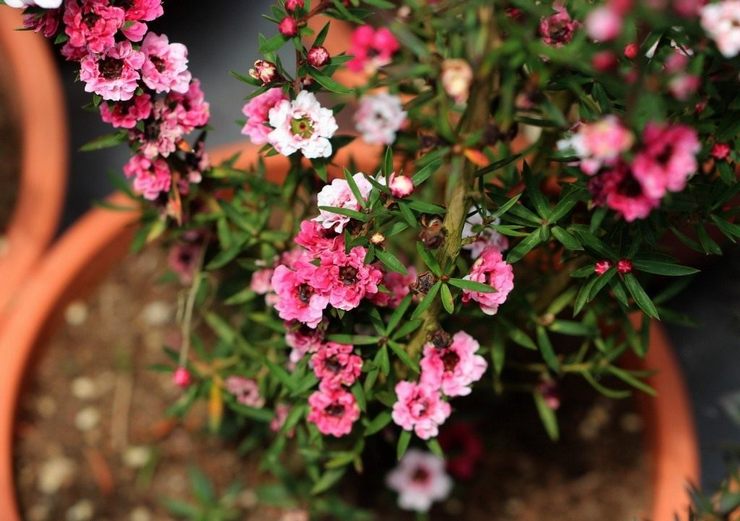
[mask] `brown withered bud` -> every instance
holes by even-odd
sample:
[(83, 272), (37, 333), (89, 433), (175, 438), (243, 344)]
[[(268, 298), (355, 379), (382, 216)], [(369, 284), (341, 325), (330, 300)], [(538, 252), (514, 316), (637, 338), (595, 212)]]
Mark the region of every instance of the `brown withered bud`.
[(383, 244), (385, 240), (385, 236), (382, 233), (376, 232), (371, 236), (370, 241), (374, 246), (379, 246)]
[(300, 80), (301, 82), (301, 86), (305, 89), (312, 87), (315, 83), (315, 81), (311, 76), (305, 75), (307, 76), (303, 76)]
[(502, 134), (499, 128), (494, 124), (489, 124), (486, 128), (484, 134), (484, 143), (489, 146), (493, 146), (502, 138)]
[(252, 68), (248, 72), (251, 77), (259, 81), (264, 85), (272, 83), (280, 78), (276, 64), (265, 60), (256, 60)]
[(443, 225), (443, 221), (440, 217), (431, 215), (423, 214), (420, 221), (421, 226), (421, 230), (419, 234), (419, 239), (421, 240), (425, 247), (432, 249), (438, 248), (444, 244), (446, 238), (447, 232)]
[(452, 338), (450, 334), (440, 328), (435, 331), (430, 335), (429, 339), (432, 344), (438, 349), (442, 349), (448, 347), (452, 342)]
[(420, 132), (418, 136), (418, 140), (420, 145), (418, 152), (418, 156), (420, 157), (427, 153), (431, 151), (440, 144), (440, 140), (434, 135)]
[(430, 272), (422, 272), (417, 278), (414, 282), (410, 284), (410, 288), (413, 292), (422, 295), (428, 294), (427, 293), (436, 282), (436, 277)]

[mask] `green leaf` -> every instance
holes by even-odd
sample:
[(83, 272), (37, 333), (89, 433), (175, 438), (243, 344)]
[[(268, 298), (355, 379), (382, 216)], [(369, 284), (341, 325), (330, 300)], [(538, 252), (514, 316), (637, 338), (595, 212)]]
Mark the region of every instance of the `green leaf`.
[(311, 490), (311, 495), (318, 495), (327, 490), (337, 483), (342, 477), (346, 471), (346, 466), (338, 469), (331, 469), (325, 472), (317, 482), (316, 482)]
[(404, 337), (412, 332), (417, 330), (422, 324), (424, 320), (418, 319), (413, 319), (407, 321), (397, 330), (393, 336), (394, 341)]
[(722, 253), (721, 247), (710, 237), (706, 229), (703, 224), (697, 224), (696, 231), (700, 244), (704, 251), (708, 254), (721, 255)]
[(616, 268), (612, 267), (604, 273), (595, 277), (595, 281), (591, 285), (588, 295), (587, 302), (593, 300), (598, 294), (611, 280), (615, 276), (617, 272)]
[(514, 247), (507, 256), (506, 263), (512, 264), (517, 262), (538, 245), (540, 244), (541, 240), (539, 229), (538, 229), (531, 233)]
[(667, 262), (647, 260), (639, 260), (635, 259), (633, 262), (633, 267), (639, 271), (658, 275), (669, 276), (683, 276), (695, 274), (699, 272), (699, 270), (688, 266), (684, 266)]
[(631, 386), (648, 394), (651, 396), (656, 396), (656, 391), (646, 383), (637, 378), (629, 372), (613, 366), (609, 366), (607, 369), (610, 373)]
[(101, 136), (90, 141), (80, 147), (80, 151), (85, 152), (95, 151), (114, 147), (127, 141), (128, 135), (126, 132), (118, 131), (113, 133)]
[(420, 212), (431, 214), (440, 215), (444, 214), (447, 211), (444, 207), (434, 204), (415, 199), (407, 199), (407, 203), (409, 207)]
[(403, 457), (407, 450), (411, 439), (411, 431), (402, 430), (400, 434), (398, 439), (397, 448), (397, 458), (399, 461)]
[(382, 172), (387, 179), (394, 170), (393, 161), (393, 152), (392, 147), (388, 146), (385, 151), (382, 169)]
[(440, 280), (432, 286), (427, 294), (417, 306), (412, 314), (411, 319), (416, 319), (420, 317), (431, 305), (436, 297), (439, 291), (442, 284)]
[(427, 446), (432, 453), (440, 458), (444, 458), (445, 454), (439, 442), (436, 438), (432, 438), (426, 441)]
[(622, 390), (616, 390), (608, 388), (599, 383), (591, 374), (587, 372), (580, 373), (584, 379), (596, 390), (609, 398), (616, 399), (623, 399), (628, 397), (632, 394), (628, 391)]
[(363, 388), (359, 381), (357, 381), (352, 385), (351, 389), (350, 389), (356, 400), (357, 404), (359, 408), (363, 413), (366, 412), (367, 404)]
[(484, 293), (493, 293), (497, 291), (495, 288), (489, 285), (475, 281), (456, 278), (452, 278), (448, 280), (449, 284), (455, 287), (462, 289)]
[(410, 294), (405, 297), (394, 311), (389, 320), (387, 326), (387, 330), (390, 332), (394, 331), (400, 322), (403, 316), (406, 312), (411, 303), (413, 296)]
[(397, 357), (408, 367), (413, 371), (418, 374), (420, 371), (418, 363), (410, 358), (408, 354), (405, 350), (403, 346), (398, 343), (394, 341), (389, 341), (388, 345)]
[(569, 250), (582, 250), (583, 248), (578, 240), (574, 235), (562, 228), (558, 226), (553, 226), (551, 229), (553, 236), (564, 246)]
[(495, 374), (500, 375), (502, 371), (504, 366), (505, 354), (505, 342), (500, 334), (495, 334), (491, 351), (491, 358)]
[(392, 417), (390, 411), (381, 411), (372, 421), (367, 424), (364, 435), (369, 436), (374, 434), (380, 431), (388, 425), (391, 421)]
[(312, 47), (322, 46), (328, 34), (332, 22), (327, 22), (322, 28), (319, 32), (314, 41)]
[(559, 429), (556, 414), (547, 404), (541, 393), (535, 392), (533, 395), (537, 411), (548, 435), (553, 441), (557, 441), (559, 438)]
[(348, 209), (342, 208), (322, 206), (319, 206), (319, 209), (322, 210), (337, 214), (342, 215), (364, 222), (368, 220), (368, 215), (360, 212)]
[(454, 301), (448, 285), (443, 283), (440, 290), (441, 301), (444, 308), (447, 313), (452, 314), (454, 313)]
[(414, 228), (418, 228), (418, 223), (415, 216), (409, 207), (403, 202), (399, 202), (398, 206), (402, 217), (407, 222), (410, 227)]
[(398, 258), (394, 256), (391, 252), (385, 250), (377, 249), (376, 248), (375, 253), (376, 257), (390, 270), (401, 274), (406, 276), (407, 272), (406, 267), (402, 264)]
[(269, 54), (274, 52), (278, 50), (285, 44), (286, 40), (281, 34), (278, 34), (268, 39), (264, 38), (261, 34), (260, 37), (259, 50), (260, 54)]
[(327, 335), (328, 340), (342, 344), (359, 346), (360, 345), (373, 345), (378, 343), (381, 338), (376, 336), (360, 335), (338, 334)]
[(503, 204), (498, 207), (498, 209), (488, 216), (488, 220), (493, 221), (500, 217), (506, 213), (512, 208), (514, 207), (521, 197), (522, 193), (519, 193), (511, 198)]
[(361, 193), (359, 188), (356, 183), (352, 174), (349, 170), (345, 169), (344, 174), (345, 180), (346, 180), (351, 191), (359, 205), (363, 208), (365, 208), (367, 204)]
[(375, 365), (379, 368), (382, 373), (387, 376), (390, 370), (390, 362), (387, 348), (384, 344), (378, 351), (375, 356), (374, 361)]
[(297, 385), (295, 380), (291, 376), (285, 369), (268, 359), (264, 359), (263, 362), (266, 365), (270, 372), (275, 378), (289, 389), (293, 391), (297, 390)]
[(417, 251), (422, 260), (432, 273), (438, 277), (442, 275), (442, 270), (435, 256), (426, 248), (422, 242), (416, 241), (416, 247)]
[(438, 170), (442, 163), (441, 161), (435, 161), (428, 164), (422, 168), (417, 171), (412, 177), (413, 184), (417, 187), (427, 180), (431, 176)]
[(339, 94), (349, 94), (353, 92), (353, 90), (342, 85), (334, 80), (330, 77), (315, 69), (309, 69), (309, 75), (319, 83), (323, 87), (329, 91)]
[(572, 227), (572, 231), (577, 237), (582, 245), (592, 252), (603, 258), (614, 260), (616, 257), (615, 253), (592, 233), (582, 229), (574, 227)]
[(517, 344), (525, 348), (533, 350), (538, 350), (537, 346), (534, 342), (525, 332), (520, 329), (514, 328), (507, 328), (507, 333), (510, 339)]
[(636, 278), (632, 273), (629, 273), (624, 276), (625, 285), (635, 301), (636, 304), (647, 314), (653, 318), (659, 319), (659, 315), (655, 306)]
[(188, 467), (188, 474), (192, 489), (196, 499), (202, 503), (209, 503), (213, 501), (215, 497), (215, 491), (207, 476), (195, 466)]
[(538, 325), (536, 330), (537, 332), (537, 339), (540, 351), (547, 366), (554, 371), (558, 373), (560, 372), (560, 363), (545, 329), (542, 325)]

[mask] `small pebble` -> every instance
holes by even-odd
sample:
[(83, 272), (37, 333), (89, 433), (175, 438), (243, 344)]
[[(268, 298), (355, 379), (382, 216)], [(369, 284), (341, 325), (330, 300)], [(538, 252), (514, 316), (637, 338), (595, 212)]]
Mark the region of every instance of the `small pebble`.
[(38, 487), (41, 492), (48, 495), (54, 494), (71, 479), (75, 471), (75, 463), (70, 459), (62, 456), (53, 458), (46, 461), (39, 469), (38, 483)]
[(88, 377), (78, 377), (73, 380), (71, 386), (72, 394), (77, 398), (81, 400), (89, 400), (95, 398), (98, 394), (98, 390), (94, 380)]
[(147, 304), (142, 311), (142, 315), (146, 323), (151, 326), (159, 326), (164, 325), (170, 322), (172, 315), (172, 306), (168, 303), (164, 301), (154, 301)]
[(57, 409), (57, 403), (52, 397), (48, 396), (40, 396), (36, 401), (36, 409), (39, 415), (45, 418), (50, 418), (56, 413)]
[(125, 465), (131, 468), (142, 468), (151, 460), (151, 449), (146, 446), (130, 446), (123, 452), (123, 461)]
[(74, 504), (66, 513), (66, 521), (88, 521), (94, 518), (94, 505), (90, 500), (84, 499)]
[(76, 326), (84, 324), (88, 317), (88, 307), (83, 301), (73, 301), (66, 307), (64, 314), (66, 322), (71, 325)]
[(130, 517), (130, 521), (150, 521), (153, 519), (152, 515), (150, 511), (144, 507), (138, 507), (131, 511)]
[(84, 408), (78, 412), (75, 418), (75, 426), (83, 432), (92, 430), (100, 423), (101, 415), (97, 408), (90, 406)]

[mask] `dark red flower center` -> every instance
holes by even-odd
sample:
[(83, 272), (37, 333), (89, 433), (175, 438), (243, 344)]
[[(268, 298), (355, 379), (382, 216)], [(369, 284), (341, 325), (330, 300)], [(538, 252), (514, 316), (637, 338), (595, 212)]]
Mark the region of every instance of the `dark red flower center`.
[(152, 63), (156, 69), (157, 71), (161, 73), (165, 71), (166, 67), (166, 63), (161, 57), (157, 56), (150, 56), (149, 59)]
[(445, 372), (453, 372), (460, 360), (460, 358), (458, 354), (452, 350), (448, 349), (442, 354), (441, 358), (444, 366)]
[(345, 408), (342, 404), (332, 403), (323, 410), (328, 415), (334, 417), (339, 417), (343, 415), (345, 411)]
[(427, 468), (422, 466), (418, 466), (414, 471), (411, 478), (413, 482), (420, 483), (427, 483), (431, 475)]
[(339, 269), (339, 277), (341, 281), (346, 285), (351, 285), (355, 283), (357, 279), (358, 270), (351, 266), (344, 266)]
[(297, 292), (299, 300), (305, 304), (309, 303), (313, 290), (310, 285), (303, 283), (297, 287)]
[(326, 369), (333, 373), (338, 373), (342, 370), (342, 365), (339, 361), (336, 356), (331, 356), (325, 360), (324, 364)]
[(118, 79), (123, 71), (124, 61), (120, 59), (109, 57), (107, 57), (99, 61), (98, 69), (102, 77), (108, 80)]

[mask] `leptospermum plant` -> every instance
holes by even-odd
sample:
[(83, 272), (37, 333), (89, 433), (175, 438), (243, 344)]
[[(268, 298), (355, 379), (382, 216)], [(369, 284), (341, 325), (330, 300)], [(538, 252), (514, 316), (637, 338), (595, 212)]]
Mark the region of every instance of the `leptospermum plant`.
[[(188, 134), (208, 123), (208, 103), (187, 68), (187, 49), (147, 30), (147, 23), (163, 14), (160, 0), (66, 0), (55, 10), (26, 7), (25, 24), (57, 42), (64, 56), (80, 63), (80, 77), (102, 118), (118, 129), (87, 148), (128, 142), (134, 155), (123, 171), (132, 182), (129, 193), (144, 203), (138, 245), (162, 237), (172, 245), (170, 264), (184, 286), (183, 344), (170, 352), (177, 363), (173, 378), (185, 391), (173, 412), (183, 415), (198, 398), (208, 399), (212, 429), (227, 425), (245, 434), (245, 447), (256, 447), (296, 501), (318, 515), (340, 507), (326, 499), (344, 478), (363, 469), (363, 450), (371, 443), (385, 447), (402, 461), (387, 479), (402, 508), (424, 511), (453, 490), (437, 436), (454, 417), (460, 398), (475, 393), (529, 392), (550, 436), (557, 439), (558, 382), (579, 377), (607, 396), (621, 399), (633, 388), (651, 393), (641, 376), (619, 366), (623, 353), (646, 354), (650, 320), (680, 318), (665, 305), (697, 270), (675, 260), (676, 245), (705, 254), (721, 254), (720, 242), (740, 238), (736, 202), (738, 191), (740, 1), (685, 0), (570, 2), (411, 0), (284, 0), (271, 9), (276, 34), (259, 39), (260, 54), (251, 69), (234, 75), (247, 84), (242, 132), (268, 156), (289, 156), (287, 171), (269, 173), (264, 161), (242, 170), (237, 157), (215, 167), (208, 163), (203, 138), (187, 141)], [(338, 22), (353, 27), (344, 49), (327, 49), (326, 37)], [(469, 474), (482, 449), (474, 434), (466, 433), (470, 457), (454, 464)], [(340, 164), (337, 153), (349, 145), (350, 159)], [(339, 81), (352, 73), (352, 88)], [(287, 64), (282, 49), (296, 56)]]

